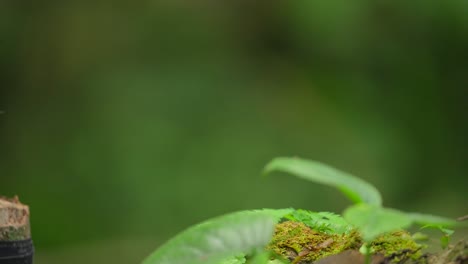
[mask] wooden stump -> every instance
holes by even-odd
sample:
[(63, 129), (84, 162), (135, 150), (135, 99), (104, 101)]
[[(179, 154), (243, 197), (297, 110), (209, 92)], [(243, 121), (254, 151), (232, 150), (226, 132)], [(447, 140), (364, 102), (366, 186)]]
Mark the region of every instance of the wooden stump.
[(31, 237), (29, 218), (29, 207), (20, 203), (18, 197), (15, 197), (11, 199), (0, 197), (0, 241), (13, 241), (30, 239)]
[(32, 264), (33, 262), (34, 247), (31, 239), (31, 235), (29, 219), (29, 207), (20, 203), (18, 197), (15, 197), (11, 199), (0, 197), (0, 264)]

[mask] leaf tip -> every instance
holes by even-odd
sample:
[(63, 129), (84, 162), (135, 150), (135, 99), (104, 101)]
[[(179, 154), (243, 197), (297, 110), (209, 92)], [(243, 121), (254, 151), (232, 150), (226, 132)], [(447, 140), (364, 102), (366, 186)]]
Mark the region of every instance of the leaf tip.
[(279, 161), (285, 158), (279, 157), (273, 159), (265, 165), (262, 171), (262, 176), (267, 176), (276, 170), (277, 170), (277, 166)]

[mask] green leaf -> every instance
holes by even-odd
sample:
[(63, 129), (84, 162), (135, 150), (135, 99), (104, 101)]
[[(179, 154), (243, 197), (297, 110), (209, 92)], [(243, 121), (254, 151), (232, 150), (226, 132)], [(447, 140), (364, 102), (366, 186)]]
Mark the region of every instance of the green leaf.
[(246, 259), (244, 255), (243, 254), (240, 256), (235, 257), (237, 256), (227, 258), (219, 262), (219, 264), (244, 264), (246, 263)]
[(298, 209), (284, 216), (284, 218), (290, 220), (303, 223), (313, 229), (322, 232), (332, 234), (340, 234), (347, 233), (353, 230), (353, 228), (342, 216), (329, 212), (314, 212), (306, 210)]
[(428, 224), (422, 227), (421, 228), (421, 229), (428, 228), (433, 228), (437, 229), (443, 233), (443, 234), (440, 239), (441, 247), (444, 249), (446, 249), (450, 241), (450, 237), (452, 236), (455, 231), (451, 229), (445, 228), (443, 225), (439, 224), (433, 222), (432, 224)]
[(429, 236), (426, 234), (424, 234), (420, 232), (415, 232), (417, 233), (412, 234), (412, 236), (411, 236), (413, 240), (418, 241), (425, 241), (429, 240)]
[(265, 167), (264, 172), (266, 174), (276, 171), (286, 172), (307, 180), (337, 188), (355, 203), (364, 203), (381, 206), (382, 202), (381, 195), (375, 187), (369, 183), (355, 176), (341, 171), (316, 161), (312, 161), (295, 158), (280, 157), (273, 160)]
[(446, 249), (448, 247), (450, 240), (450, 236), (446, 235), (443, 235), (442, 237), (441, 235), (440, 242), (442, 249)]
[(454, 235), (452, 234), (456, 231), (453, 230), (441, 227), (439, 229), (444, 235), (449, 236)]
[(384, 233), (406, 228), (411, 225), (412, 219), (406, 214), (395, 209), (383, 208), (382, 207), (364, 204), (357, 204), (346, 209), (343, 215), (348, 222), (358, 228), (363, 238), (366, 242), (370, 242), (379, 235)]
[(414, 223), (428, 227), (428, 226), (435, 227), (449, 227), (462, 226), (461, 222), (448, 218), (433, 215), (417, 213), (407, 213), (407, 215), (411, 218)]
[(249, 264), (267, 264), (269, 260), (269, 252), (268, 252), (265, 251), (255, 255), (248, 263)]
[(272, 259), (274, 260), (270, 260), (266, 263), (269, 264), (287, 264), (291, 262), (288, 262), (277, 259)]
[(184, 231), (164, 244), (143, 261), (143, 264), (217, 264), (233, 256), (237, 256), (243, 253), (247, 254), (257, 250), (262, 250), (272, 237), (275, 225), (283, 215), (290, 213), (293, 209), (282, 209), (278, 210), (268, 209), (253, 211), (241, 211), (214, 218), (192, 227)]

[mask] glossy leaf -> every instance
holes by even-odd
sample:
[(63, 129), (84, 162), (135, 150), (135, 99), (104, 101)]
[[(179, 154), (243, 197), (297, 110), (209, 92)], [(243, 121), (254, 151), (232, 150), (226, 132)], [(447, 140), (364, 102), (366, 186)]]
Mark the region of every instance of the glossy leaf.
[(345, 210), (343, 217), (351, 224), (358, 228), (363, 238), (366, 242), (370, 242), (379, 235), (384, 233), (406, 228), (410, 226), (412, 222), (412, 220), (407, 214), (397, 210), (364, 204), (359, 204), (350, 207)]
[(369, 183), (357, 177), (316, 161), (305, 160), (297, 158), (289, 158), (281, 157), (273, 160), (265, 167), (264, 172), (269, 173), (276, 171), (285, 172), (289, 173), (301, 178), (333, 187), (337, 188), (355, 203), (364, 203), (381, 206), (382, 202), (381, 195), (375, 187)]
[(421, 225), (436, 227), (442, 226), (447, 227), (462, 226), (461, 222), (448, 218), (433, 215), (417, 213), (407, 213), (414, 223)]
[(226, 215), (209, 220), (188, 229), (184, 231), (163, 245), (146, 259), (142, 264), (218, 264), (232, 256), (237, 256), (240, 254), (247, 254), (256, 250), (261, 251), (271, 238), (274, 230), (274, 226), (282, 216), (292, 211), (292, 209), (283, 209), (277, 210), (266, 209), (254, 211), (242, 211)]

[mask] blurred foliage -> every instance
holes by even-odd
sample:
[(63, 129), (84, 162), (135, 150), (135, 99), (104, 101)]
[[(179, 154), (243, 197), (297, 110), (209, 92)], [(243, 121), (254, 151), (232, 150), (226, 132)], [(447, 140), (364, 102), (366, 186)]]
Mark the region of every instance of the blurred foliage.
[[(38, 250), (38, 263), (63, 263), (62, 254), (69, 260), (119, 250), (112, 263), (136, 263), (150, 251), (148, 243), (154, 247), (186, 226), (219, 214), (239, 209), (297, 207), (313, 210), (340, 211), (349, 203), (328, 189), (285, 177), (265, 180), (259, 177), (262, 167), (274, 156), (297, 156), (319, 160), (365, 178), (381, 190), (389, 206), (411, 211), (426, 211), (453, 217), (466, 214), (467, 158), (466, 152), (468, 128), (466, 120), (468, 57), (468, 4), (465, 0), (361, 1), (195, 1), (0, 1), (0, 145), (0, 194), (17, 195), (31, 206), (33, 234)], [(130, 239), (132, 247), (118, 246)]]

